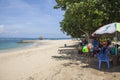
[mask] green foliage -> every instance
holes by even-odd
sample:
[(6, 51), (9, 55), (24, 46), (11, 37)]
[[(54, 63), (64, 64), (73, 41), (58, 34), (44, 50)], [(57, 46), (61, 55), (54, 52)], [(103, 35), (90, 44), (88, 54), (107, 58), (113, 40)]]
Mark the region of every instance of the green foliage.
[(61, 30), (65, 33), (66, 33), (72, 37), (76, 37), (77, 38), (86, 33), (90, 34), (91, 33), (103, 25), (113, 22), (120, 22), (120, 0), (56, 0), (57, 4), (57, 5), (53, 7), (56, 9), (60, 8), (65, 11), (64, 18), (60, 23)]
[(55, 0), (57, 3), (58, 4), (53, 7), (56, 9), (61, 8), (62, 10), (66, 10), (69, 5), (74, 3), (78, 3), (83, 0)]

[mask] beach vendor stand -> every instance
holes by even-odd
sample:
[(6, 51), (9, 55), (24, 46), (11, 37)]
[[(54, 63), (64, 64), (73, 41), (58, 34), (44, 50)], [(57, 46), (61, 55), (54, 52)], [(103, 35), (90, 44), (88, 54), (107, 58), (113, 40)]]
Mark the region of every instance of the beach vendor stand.
[[(111, 23), (103, 26), (98, 29), (94, 32), (93, 32), (92, 36), (101, 36), (103, 35), (109, 37), (113, 36), (111, 37), (116, 37), (117, 38), (120, 33), (120, 23), (116, 22), (112, 23)], [(118, 58), (119, 53), (120, 52), (116, 51), (117, 49), (116, 50), (117, 47), (116, 45), (115, 48), (115, 55), (113, 57), (113, 62), (118, 62), (116, 60), (116, 58)], [(115, 45), (118, 43), (117, 39), (116, 38)], [(113, 63), (113, 64), (114, 64), (115, 63)]]

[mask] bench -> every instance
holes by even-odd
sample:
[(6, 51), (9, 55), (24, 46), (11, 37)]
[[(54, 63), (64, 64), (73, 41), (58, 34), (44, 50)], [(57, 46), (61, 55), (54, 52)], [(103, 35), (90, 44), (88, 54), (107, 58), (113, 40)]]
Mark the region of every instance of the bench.
[(63, 48), (59, 48), (58, 51), (59, 54), (66, 53), (70, 52), (73, 53), (77, 52), (78, 54), (78, 49), (73, 47), (65, 47)]

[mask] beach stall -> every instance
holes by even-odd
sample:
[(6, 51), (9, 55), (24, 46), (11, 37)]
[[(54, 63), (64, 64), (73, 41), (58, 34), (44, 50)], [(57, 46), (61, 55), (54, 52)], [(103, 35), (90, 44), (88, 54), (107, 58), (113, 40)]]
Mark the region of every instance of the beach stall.
[[(94, 32), (93, 31), (92, 36), (97, 36), (102, 37), (100, 36), (109, 37), (115, 37), (116, 39), (114, 43), (115, 45), (119, 45), (118, 40), (119, 39), (117, 39), (120, 34), (120, 23), (116, 22), (112, 23), (111, 23), (103, 26), (98, 29)], [(118, 46), (115, 46), (114, 52), (116, 53), (113, 55), (112, 56), (113, 64), (115, 64), (116, 65), (120, 57), (120, 52), (119, 54)]]

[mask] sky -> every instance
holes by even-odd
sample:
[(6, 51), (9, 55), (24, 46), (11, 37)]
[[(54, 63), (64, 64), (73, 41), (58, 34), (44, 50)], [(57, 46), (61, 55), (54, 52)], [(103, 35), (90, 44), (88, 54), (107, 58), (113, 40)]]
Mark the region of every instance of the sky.
[(64, 12), (59, 9), (53, 9), (53, 6), (57, 4), (56, 3), (55, 0), (0, 0), (0, 37), (15, 37), (20, 38), (18, 37), (27, 38), (39, 38), (37, 37), (42, 36), (46, 38), (64, 38), (68, 37), (60, 30), (60, 26), (59, 22), (63, 19)]

